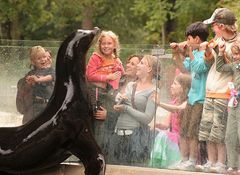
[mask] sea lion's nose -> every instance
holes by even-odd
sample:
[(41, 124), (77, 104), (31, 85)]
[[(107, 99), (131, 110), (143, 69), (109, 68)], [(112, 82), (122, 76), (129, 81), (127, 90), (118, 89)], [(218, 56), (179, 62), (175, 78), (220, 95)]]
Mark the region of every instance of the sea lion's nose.
[(94, 34), (98, 34), (100, 31), (101, 30), (97, 27), (93, 27), (95, 28), (93, 30)]

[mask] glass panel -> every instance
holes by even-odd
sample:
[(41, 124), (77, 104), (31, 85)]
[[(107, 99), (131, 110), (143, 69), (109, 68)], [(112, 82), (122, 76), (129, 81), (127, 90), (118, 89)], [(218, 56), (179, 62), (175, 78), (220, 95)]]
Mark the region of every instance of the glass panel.
[[(159, 129), (155, 130), (155, 124), (163, 122), (169, 113), (165, 110), (154, 105), (154, 110), (157, 111), (148, 125), (138, 127), (138, 129), (116, 129), (116, 124), (118, 121), (120, 114), (113, 110), (113, 105), (116, 105), (115, 98), (117, 93), (113, 91), (105, 92), (98, 88), (97, 92), (100, 105), (107, 110), (107, 116), (106, 120), (94, 120), (94, 125), (93, 129), (95, 134), (96, 139), (106, 156), (107, 163), (112, 164), (121, 164), (133, 166), (155, 167), (160, 168), (166, 168), (164, 162), (160, 163), (152, 159), (159, 156), (159, 150), (160, 148), (152, 150), (157, 145), (164, 146), (167, 141), (163, 139), (160, 143), (155, 143), (155, 136), (161, 137)], [(51, 50), (53, 54), (53, 68), (55, 64), (55, 60), (60, 42), (18, 41), (14, 41), (2, 40), (0, 50), (0, 78), (1, 82), (0, 87), (0, 123), (1, 127), (18, 126), (22, 124), (23, 115), (19, 113), (16, 106), (17, 84), (20, 78), (24, 77), (30, 69), (29, 49), (35, 45), (41, 45)], [(166, 102), (170, 102), (171, 98), (170, 87), (175, 76), (175, 67), (171, 58), (171, 54), (168, 49), (162, 50), (158, 47), (153, 45), (135, 45), (123, 44), (121, 48), (120, 58), (126, 70), (126, 61), (129, 56), (135, 54), (139, 55), (150, 54), (157, 54), (158, 62), (156, 63), (161, 65), (160, 76), (160, 80), (154, 82), (159, 89), (161, 101)], [(71, 157), (67, 161), (77, 162), (78, 158)], [(92, 87), (92, 91), (93, 97), (96, 97), (96, 88)], [(88, 57), (90, 57), (93, 49), (91, 49)], [(177, 160), (180, 158), (170, 154)], [(137, 100), (136, 105), (137, 105), (142, 102)], [(164, 154), (161, 156), (170, 156)], [(130, 125), (133, 123), (126, 123)]]
[[(27, 98), (30, 93), (29, 88), (30, 87), (26, 87), (26, 81), (18, 81), (21, 79), (29, 72), (34, 68), (30, 67), (31, 63), (29, 54), (29, 50), (32, 46), (37, 45), (44, 45), (46, 50), (47, 49), (51, 50), (53, 56), (53, 60), (52, 67), (54, 68), (55, 61), (54, 58), (56, 54), (58, 48), (59, 42), (51, 42), (41, 41), (43, 42), (35, 41), (19, 41), (1, 40), (0, 47), (0, 65), (1, 63), (0, 72), (1, 72), (0, 77), (1, 82), (0, 89), (1, 104), (0, 109), (1, 113), (1, 120), (0, 124), (2, 127), (13, 126), (17, 126), (22, 125), (23, 113), (27, 114), (26, 110), (30, 111), (34, 111), (30, 104), (30, 100), (22, 100)], [(44, 101), (40, 104), (41, 97), (39, 97), (39, 104), (43, 110), (44, 109), (50, 96), (52, 91), (49, 90), (49, 94)], [(18, 95), (20, 100), (16, 100), (17, 94), (17, 88), (26, 90), (21, 90)], [(55, 85), (51, 84), (51, 88)], [(35, 101), (35, 99), (31, 99), (31, 101)], [(47, 86), (46, 83), (42, 85)]]
[[(138, 108), (132, 106), (128, 107), (127, 112), (117, 112), (112, 108), (117, 102), (114, 100), (118, 91), (122, 92), (121, 88), (116, 92), (110, 90), (107, 92), (93, 85), (92, 93), (96, 95), (97, 93), (97, 98), (93, 95), (107, 111), (107, 116), (106, 120), (94, 120), (94, 129), (95, 136), (105, 155), (106, 155), (107, 163), (119, 165), (117, 164), (132, 166), (154, 167), (165, 168), (155, 161), (151, 161), (155, 154), (159, 154), (159, 152), (152, 151), (155, 144), (155, 136), (159, 134), (159, 130), (155, 130), (155, 124), (164, 120), (163, 118), (167, 116), (169, 112), (160, 108), (159, 109), (155, 103), (152, 107), (154, 110), (153, 119), (147, 124), (142, 124), (145, 122), (139, 122), (141, 116), (148, 115), (146, 110), (147, 100), (141, 99), (141, 95), (136, 95), (137, 100), (134, 102)], [(160, 74), (160, 81), (155, 81), (155, 85), (160, 88), (161, 101), (169, 102), (171, 98), (169, 89), (175, 76), (175, 67), (173, 63), (172, 56), (169, 50), (165, 50), (153, 45), (122, 45), (121, 50), (121, 59), (126, 71), (127, 58), (132, 54), (139, 55), (152, 54), (156, 55), (158, 60), (156, 63), (161, 65)], [(131, 97), (128, 96), (128, 100), (122, 102), (124, 105), (130, 105), (127, 103), (132, 103)], [(132, 129), (137, 121), (141, 125), (133, 129)], [(180, 157), (174, 156), (175, 162), (179, 160)], [(125, 93), (133, 93), (132, 89)], [(144, 94), (147, 99), (149, 94)], [(144, 109), (140, 109), (143, 104)], [(178, 147), (178, 143), (176, 143), (175, 147)], [(156, 109), (157, 111), (157, 115), (155, 115)], [(167, 156), (166, 154), (161, 156)]]

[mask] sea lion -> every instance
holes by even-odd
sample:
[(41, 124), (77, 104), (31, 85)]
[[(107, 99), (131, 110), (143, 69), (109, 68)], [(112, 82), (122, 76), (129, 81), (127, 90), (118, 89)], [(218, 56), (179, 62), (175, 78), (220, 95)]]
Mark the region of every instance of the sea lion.
[(51, 167), (58, 165), (72, 154), (80, 159), (84, 166), (86, 175), (105, 175), (105, 160), (100, 148), (97, 144), (91, 131), (91, 124), (92, 114), (88, 99), (86, 96), (85, 71), (86, 55), (95, 37), (100, 30), (97, 27), (92, 30), (78, 30), (67, 37), (62, 43), (58, 51), (56, 62), (56, 79), (53, 93), (45, 110), (34, 119), (24, 125), (16, 127), (12, 127), (0, 128), (0, 174), (21, 174), (32, 173)]

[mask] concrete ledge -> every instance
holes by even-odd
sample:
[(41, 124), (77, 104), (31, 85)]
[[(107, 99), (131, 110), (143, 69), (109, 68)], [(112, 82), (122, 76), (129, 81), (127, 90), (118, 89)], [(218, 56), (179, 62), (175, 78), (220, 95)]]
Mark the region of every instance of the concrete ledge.
[[(212, 173), (193, 172), (179, 171), (175, 170), (157, 169), (153, 168), (135, 167), (130, 166), (112, 165), (107, 165), (106, 171), (106, 175), (215, 175)], [(70, 164), (63, 164), (58, 168), (35, 174), (36, 175), (84, 175), (84, 168), (82, 165)]]
[(205, 175), (210, 174), (208, 175), (213, 175), (213, 173), (209, 173), (193, 172), (180, 171), (176, 170), (159, 169), (153, 168), (135, 167), (127, 166), (111, 165), (107, 165), (106, 175), (174, 175), (172, 174), (177, 175)]

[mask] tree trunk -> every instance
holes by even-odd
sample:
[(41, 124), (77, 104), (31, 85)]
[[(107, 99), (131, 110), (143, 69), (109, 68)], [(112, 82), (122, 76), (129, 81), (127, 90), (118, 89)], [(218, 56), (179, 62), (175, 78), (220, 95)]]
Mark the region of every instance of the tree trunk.
[(6, 22), (1, 24), (1, 39), (10, 39), (11, 40), (12, 39), (10, 29), (11, 31), (11, 22), (9, 21)]
[(93, 27), (92, 17), (93, 15), (93, 9), (90, 7), (86, 7), (83, 12), (82, 28), (83, 29), (92, 29)]
[(10, 31), (12, 39), (17, 40), (21, 39), (20, 38), (20, 29), (19, 31), (20, 27), (18, 24), (19, 24), (18, 19), (16, 19), (11, 22), (11, 26)]
[(166, 34), (165, 31), (165, 24), (163, 24), (162, 27), (162, 33), (161, 31), (162, 35), (162, 46), (165, 47), (166, 36), (164, 35)]

